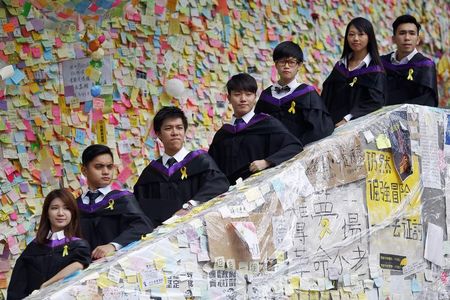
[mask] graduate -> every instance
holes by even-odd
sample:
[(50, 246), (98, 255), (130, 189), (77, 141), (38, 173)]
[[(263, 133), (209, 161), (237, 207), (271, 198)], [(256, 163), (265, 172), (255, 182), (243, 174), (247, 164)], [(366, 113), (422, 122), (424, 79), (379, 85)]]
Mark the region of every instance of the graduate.
[(13, 270), (10, 283), (8, 287), (7, 299), (22, 299), (28, 296), (35, 290), (45, 287), (62, 279), (76, 271), (86, 268), (91, 263), (91, 252), (88, 242), (80, 238), (79, 214), (74, 197), (70, 192), (64, 189), (57, 189), (49, 193), (45, 199), (43, 204), (41, 217), (36, 237), (26, 248), (17, 260)]
[(433, 61), (417, 51), (416, 47), (420, 41), (419, 33), (421, 26), (412, 15), (402, 15), (395, 20), (393, 24), (393, 34), (392, 41), (397, 45), (397, 50), (381, 57), (385, 69), (387, 74), (387, 105), (406, 103), (438, 107), (438, 94), (437, 87), (436, 68)]
[(242, 73), (233, 76), (227, 83), (228, 99), (232, 106), (234, 112), (231, 123), (223, 125), (215, 135), (209, 149), (209, 153), (217, 163), (220, 169), (224, 172), (231, 184), (235, 184), (236, 180), (240, 178), (244, 179), (248, 177), (253, 173), (275, 166), (291, 158), (303, 150), (301, 142), (287, 130), (285, 126), (277, 119), (269, 115), (262, 113), (255, 113), (254, 108), (256, 101), (257, 82), (250, 74)]
[(298, 81), (296, 77), (303, 62), (303, 53), (300, 47), (292, 41), (286, 41), (281, 43), (274, 49), (273, 58), (279, 77), (279, 81), (262, 92), (255, 108), (255, 113), (263, 112), (271, 115), (281, 121), (291, 133), (295, 136), (305, 145), (330, 135), (334, 129), (334, 124), (323, 101), (316, 91), (314, 87)]
[(346, 28), (343, 52), (340, 61), (336, 63), (331, 73), (323, 84), (322, 97), (334, 122), (336, 127), (338, 127), (353, 119), (355, 119), (370, 113), (380, 108), (385, 104), (386, 82), (386, 75), (378, 53), (377, 44), (372, 24), (364, 18), (359, 17), (352, 20)]
[(163, 107), (155, 116), (153, 121), (155, 133), (164, 145), (164, 153), (160, 158), (151, 162), (143, 171), (134, 187), (134, 193), (145, 214), (149, 217), (154, 225), (158, 226), (175, 214), (179, 216), (186, 214), (190, 209), (227, 191), (229, 187), (229, 181), (206, 151), (202, 150), (189, 151), (184, 147), (185, 135), (188, 125), (187, 119), (182, 110), (176, 107)]
[(81, 228), (83, 236), (89, 243), (92, 249), (92, 259), (98, 259), (114, 252), (134, 241), (140, 240), (141, 236), (151, 232), (153, 227), (150, 221), (144, 214), (132, 193), (124, 190), (112, 190), (111, 183), (114, 170), (113, 157), (111, 149), (104, 145), (97, 144), (88, 146), (83, 152), (82, 157), (82, 173), (86, 177), (88, 188), (77, 200), (80, 216)]

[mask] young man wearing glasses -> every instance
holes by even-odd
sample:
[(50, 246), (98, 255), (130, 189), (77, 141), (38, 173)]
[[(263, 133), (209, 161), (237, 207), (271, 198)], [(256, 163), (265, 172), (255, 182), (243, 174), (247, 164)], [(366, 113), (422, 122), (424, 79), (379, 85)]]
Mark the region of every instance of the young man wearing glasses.
[(279, 77), (279, 81), (262, 92), (255, 108), (256, 113), (263, 112), (271, 115), (280, 120), (292, 134), (296, 136), (304, 145), (328, 136), (333, 132), (334, 128), (333, 122), (322, 99), (318, 94), (313, 86), (298, 82), (296, 77), (303, 62), (303, 54), (301, 48), (293, 42), (289, 41), (278, 44), (273, 53), (273, 58)]

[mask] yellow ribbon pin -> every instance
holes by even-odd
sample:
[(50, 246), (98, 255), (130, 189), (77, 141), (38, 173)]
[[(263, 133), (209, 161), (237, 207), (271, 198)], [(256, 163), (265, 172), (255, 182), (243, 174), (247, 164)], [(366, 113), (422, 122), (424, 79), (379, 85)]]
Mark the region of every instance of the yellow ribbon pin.
[(407, 80), (411, 80), (412, 81), (413, 80), (413, 76), (412, 76), (414, 71), (411, 67), (408, 72)]
[(357, 77), (354, 77), (352, 81), (349, 85), (352, 87), (354, 86), (354, 85), (357, 81)]
[(295, 108), (296, 104), (295, 101), (293, 101), (291, 102), (291, 106), (288, 111), (288, 112), (292, 114), (295, 114)]
[(65, 245), (63, 249), (62, 257), (64, 257), (68, 255), (68, 245)]
[(187, 179), (188, 175), (187, 176), (187, 171), (186, 167), (182, 167), (180, 170), (181, 174), (181, 178), (182, 180)]
[(331, 230), (329, 228), (329, 220), (327, 218), (323, 218), (320, 223), (323, 228), (320, 234), (320, 239), (321, 239), (327, 234), (331, 234)]
[(113, 210), (114, 208), (114, 201), (112, 198), (111, 201), (110, 199), (108, 203), (110, 204), (105, 208), (108, 209)]

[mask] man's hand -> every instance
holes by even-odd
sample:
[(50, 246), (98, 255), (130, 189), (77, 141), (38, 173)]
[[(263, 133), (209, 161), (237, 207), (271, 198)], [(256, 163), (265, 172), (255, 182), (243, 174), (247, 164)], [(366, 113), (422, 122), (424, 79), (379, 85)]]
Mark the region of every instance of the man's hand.
[(343, 119), (341, 121), (336, 124), (335, 125), (336, 128), (341, 126), (347, 123), (347, 120)]
[(270, 163), (268, 161), (264, 160), (256, 160), (252, 162), (249, 167), (249, 170), (253, 173), (261, 171), (269, 167), (270, 165)]
[(107, 255), (116, 251), (115, 246), (111, 244), (107, 244), (105, 245), (97, 246), (94, 250), (91, 255), (92, 259), (96, 260), (97, 259), (107, 256)]

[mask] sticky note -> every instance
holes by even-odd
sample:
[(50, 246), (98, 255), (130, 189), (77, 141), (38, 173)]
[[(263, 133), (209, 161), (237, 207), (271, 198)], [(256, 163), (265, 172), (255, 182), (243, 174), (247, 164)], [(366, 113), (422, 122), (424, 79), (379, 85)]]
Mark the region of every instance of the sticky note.
[(381, 134), (377, 136), (376, 140), (376, 144), (378, 149), (384, 149), (391, 148), (391, 143), (389, 139), (386, 134)]

